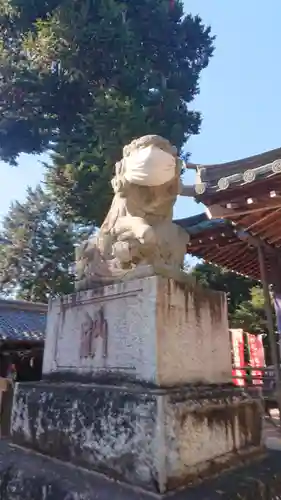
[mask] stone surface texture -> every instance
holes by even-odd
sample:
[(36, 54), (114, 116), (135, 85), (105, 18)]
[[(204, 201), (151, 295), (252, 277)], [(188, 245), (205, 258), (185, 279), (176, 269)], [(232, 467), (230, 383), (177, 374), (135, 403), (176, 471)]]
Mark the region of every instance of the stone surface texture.
[(189, 237), (185, 230), (173, 223), (173, 206), (179, 194), (190, 196), (195, 194), (194, 188), (190, 186), (182, 186), (181, 179), (182, 162), (177, 155), (177, 149), (170, 144), (166, 139), (156, 135), (148, 135), (135, 140), (123, 149), (123, 159), (115, 165), (115, 176), (112, 181), (114, 196), (110, 209), (100, 229), (99, 233), (80, 245), (76, 251), (77, 289), (86, 289), (101, 281), (106, 282), (122, 279), (129, 271), (147, 264), (167, 267), (174, 270), (180, 270), (183, 265), (184, 257)]
[(141, 488), (153, 494), (165, 494), (231, 467), (239, 465), (243, 460), (259, 456), (263, 450), (261, 446), (261, 409), (258, 403), (231, 386), (231, 358), (225, 294), (203, 289), (186, 273), (180, 272), (177, 280), (157, 275), (97, 287), (53, 300), (49, 305), (43, 369), (43, 382), (17, 383), (14, 394), (11, 427), (12, 443), (89, 470), (103, 473), (110, 477)]
[(191, 383), (223, 383), (231, 381), (231, 364), (226, 301), (225, 294), (204, 289), (199, 286), (186, 274), (182, 273), (182, 282), (159, 276), (155, 276), (104, 286), (55, 299), (49, 303), (43, 370), (44, 377), (54, 374), (79, 374), (93, 378), (98, 375), (112, 373), (125, 375), (137, 380), (163, 386)]
[(187, 387), (176, 390), (145, 389), (136, 385), (117, 387), (93, 384), (43, 383), (21, 383), (17, 385), (14, 400), (11, 431), (13, 442), (40, 452), (89, 469), (102, 472), (113, 478), (119, 479), (155, 492), (165, 492), (193, 482), (199, 477), (207, 477), (211, 474), (240, 463), (241, 459), (260, 453), (261, 430), (260, 408), (258, 403), (235, 391), (230, 386), (210, 387)]
[(196, 390), (190, 394), (186, 392), (168, 393), (164, 400), (164, 407), (163, 414), (165, 428), (166, 474), (166, 484), (170, 490), (193, 481), (199, 477), (203, 478), (215, 472), (219, 472), (230, 465), (238, 465), (243, 456), (253, 456), (261, 451), (261, 408), (259, 402), (251, 399), (244, 395), (222, 386), (205, 390), (201, 388)]
[(192, 488), (184, 489), (173, 494), (152, 496), (150, 492), (147, 493), (136, 488), (132, 488), (120, 483), (109, 481), (100, 475), (90, 473), (49, 458), (34, 454), (20, 448), (11, 446), (6, 441), (0, 440), (0, 500), (150, 500), (154, 499), (171, 500), (276, 500), (281, 498), (280, 452), (272, 452), (255, 461), (250, 465), (245, 462), (242, 466), (209, 480)]

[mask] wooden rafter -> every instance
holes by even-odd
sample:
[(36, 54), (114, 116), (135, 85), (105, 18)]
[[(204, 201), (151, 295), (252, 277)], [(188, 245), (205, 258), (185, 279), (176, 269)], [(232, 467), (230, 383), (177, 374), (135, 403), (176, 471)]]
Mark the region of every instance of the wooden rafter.
[(191, 236), (191, 241), (192, 245), (202, 244), (204, 240), (204, 244), (213, 243), (219, 244), (225, 242), (223, 241), (227, 241), (227, 237), (228, 238), (235, 240), (236, 239), (234, 235), (233, 236), (233, 231), (220, 231), (222, 230), (214, 232), (208, 231), (209, 232), (200, 233), (195, 236)]
[(225, 218), (229, 220), (235, 220), (237, 217), (257, 214), (259, 216), (259, 212), (264, 212), (268, 213), (268, 211), (276, 209), (277, 210), (281, 210), (281, 198), (276, 199), (269, 199), (267, 203), (259, 202), (248, 203), (248, 205), (246, 200), (244, 200), (239, 205), (232, 202), (227, 204), (228, 206), (222, 204), (208, 205), (208, 211), (212, 218)]
[[(224, 227), (216, 228), (213, 232), (214, 236), (211, 240), (212, 231), (208, 230), (208, 232), (204, 231), (191, 238), (190, 244), (186, 250), (191, 254), (202, 258), (206, 261), (218, 265), (246, 276), (250, 276), (254, 279), (260, 279), (260, 275), (257, 254), (258, 245), (260, 244), (260, 239), (253, 236), (240, 229), (239, 226), (228, 226), (226, 230)], [(269, 272), (272, 270), (272, 263), (276, 261), (276, 250), (265, 242), (262, 242), (266, 258), (266, 265)], [(225, 234), (228, 232), (227, 236), (222, 237), (221, 234)]]
[(251, 264), (255, 261), (255, 258), (254, 258), (245, 252), (244, 253), (244, 260), (242, 266), (241, 263), (241, 258), (243, 257), (243, 253), (240, 257), (240, 259), (236, 258), (231, 258), (233, 259), (226, 261), (228, 262), (223, 265), (226, 265), (231, 268), (231, 266), (236, 266), (234, 267), (239, 268), (242, 274), (245, 267), (250, 265)]
[(256, 230), (254, 230), (254, 232), (252, 227), (247, 227), (246, 231), (250, 231), (253, 236), (257, 235), (262, 228), (265, 239), (268, 232), (270, 234), (272, 230), (272, 229), (276, 231), (276, 213), (273, 213), (269, 219), (264, 218), (262, 221), (257, 221), (255, 226)]
[[(246, 217), (244, 221), (243, 222), (243, 226), (247, 231), (251, 231), (252, 235), (253, 234), (253, 230), (257, 227), (262, 223), (267, 222), (267, 224), (271, 224), (271, 218), (274, 217), (275, 217), (275, 211), (269, 211), (271, 212), (267, 212), (260, 217), (262, 218), (256, 219), (255, 217), (254, 222), (250, 216), (249, 221), (249, 223)], [(250, 222), (252, 220), (253, 222)]]
[(277, 247), (280, 247), (281, 241), (281, 232), (277, 233), (275, 233), (277, 234), (273, 237), (269, 239), (268, 238), (268, 243), (273, 245)]
[[(248, 261), (247, 250), (243, 245), (239, 252), (235, 252), (235, 255), (231, 249), (230, 248), (228, 252), (225, 256), (223, 252), (218, 253), (214, 252), (207, 252), (205, 253), (207, 258), (215, 263), (224, 267), (229, 267), (230, 264), (233, 265), (239, 264), (241, 269), (244, 266), (241, 266), (241, 262), (243, 262), (243, 265)], [(233, 257), (237, 255), (240, 257)], [(243, 256), (244, 258), (244, 263), (243, 260)]]

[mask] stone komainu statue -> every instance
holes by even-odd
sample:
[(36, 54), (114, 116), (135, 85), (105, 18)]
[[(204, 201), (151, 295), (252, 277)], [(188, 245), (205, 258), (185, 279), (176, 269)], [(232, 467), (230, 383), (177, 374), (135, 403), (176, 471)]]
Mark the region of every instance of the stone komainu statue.
[(182, 163), (177, 154), (177, 149), (165, 139), (156, 135), (148, 135), (135, 140), (123, 149), (123, 159), (115, 165), (115, 175), (112, 181), (114, 196), (111, 206), (98, 234), (82, 244), (77, 250), (76, 257), (77, 282), (76, 289), (89, 288), (98, 282), (107, 283), (133, 275), (142, 276), (142, 270), (148, 266), (160, 269), (181, 270), (188, 240), (188, 235), (184, 230), (172, 222), (174, 204), (178, 194), (193, 196), (193, 188), (189, 186), (182, 186), (180, 178)]

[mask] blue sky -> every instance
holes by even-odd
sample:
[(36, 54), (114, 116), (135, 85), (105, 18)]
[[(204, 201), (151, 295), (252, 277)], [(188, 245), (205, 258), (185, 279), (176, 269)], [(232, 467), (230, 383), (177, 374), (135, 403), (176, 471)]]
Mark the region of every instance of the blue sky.
[[(281, 0), (242, 0), (231, 1), (221, 0), (185, 0), (185, 10), (194, 14), (199, 14), (205, 23), (211, 25), (213, 33), (217, 36), (215, 53), (208, 67), (202, 75), (199, 95), (193, 104), (194, 108), (202, 112), (203, 118), (201, 133), (189, 141), (187, 148), (191, 153), (191, 160), (196, 163), (211, 163), (228, 161), (258, 153), (281, 146), (281, 91), (280, 87), (281, 73), (281, 47), (280, 36)], [(43, 171), (37, 158), (24, 156), (20, 160), (20, 168), (13, 168), (0, 163), (0, 218), (4, 216), (12, 199), (24, 200), (27, 185), (36, 185), (42, 178)], [(193, 201), (180, 197), (175, 208), (175, 217), (185, 217), (195, 214), (203, 209)], [(192, 175), (186, 175), (186, 181), (192, 182)]]

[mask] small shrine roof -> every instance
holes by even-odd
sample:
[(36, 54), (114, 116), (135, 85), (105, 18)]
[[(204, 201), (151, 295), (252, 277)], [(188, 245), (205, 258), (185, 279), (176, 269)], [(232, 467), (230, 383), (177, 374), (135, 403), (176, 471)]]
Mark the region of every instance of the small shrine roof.
[(45, 334), (47, 311), (47, 305), (39, 303), (35, 303), (24, 301), (10, 300), (0, 299), (0, 341), (5, 342), (44, 342)]

